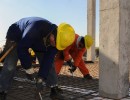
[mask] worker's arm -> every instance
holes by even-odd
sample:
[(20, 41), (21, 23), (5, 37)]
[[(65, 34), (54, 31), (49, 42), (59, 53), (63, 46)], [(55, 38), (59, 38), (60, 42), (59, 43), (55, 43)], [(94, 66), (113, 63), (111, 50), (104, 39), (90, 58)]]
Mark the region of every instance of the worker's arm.
[(64, 57), (65, 61), (69, 61), (71, 59), (69, 51), (70, 51), (71, 47), (71, 45), (67, 47), (63, 52)]
[(78, 55), (74, 55), (76, 56), (74, 60), (74, 66), (79, 66), (79, 64), (86, 50), (86, 48), (82, 48), (84, 49), (80, 49), (77, 54)]
[(18, 56), (20, 60), (21, 64), (23, 68), (27, 69), (31, 68), (32, 64), (29, 52), (28, 51), (29, 47), (30, 48), (33, 41), (26, 37), (27, 38), (24, 38), (19, 42), (17, 52), (18, 50)]
[(40, 77), (44, 77), (46, 79), (48, 75), (49, 71), (52, 67), (53, 65), (54, 67), (54, 59), (56, 55), (58, 50), (54, 47), (50, 46), (48, 47), (46, 52), (44, 52), (42, 61), (40, 65), (39, 75)]
[[(18, 56), (20, 60), (21, 64), (23, 68), (27, 69), (31, 68), (32, 64), (32, 63), (29, 52), (28, 51), (29, 48), (32, 48), (33, 44), (37, 42), (37, 38), (38, 39), (40, 40), (39, 35), (40, 35), (38, 30), (36, 28), (34, 24), (31, 24), (27, 26), (23, 33), (22, 38), (19, 42), (18, 45)], [(39, 44), (38, 42), (37, 44)]]

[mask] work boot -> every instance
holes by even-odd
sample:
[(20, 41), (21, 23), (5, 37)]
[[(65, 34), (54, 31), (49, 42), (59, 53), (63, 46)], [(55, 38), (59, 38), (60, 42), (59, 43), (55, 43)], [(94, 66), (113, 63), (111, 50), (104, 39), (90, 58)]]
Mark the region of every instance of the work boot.
[(56, 87), (51, 88), (50, 98), (53, 100), (66, 100), (63, 98), (66, 98), (62, 95), (63, 93), (63, 91), (56, 86)]
[(6, 100), (7, 92), (6, 94), (3, 90), (3, 92), (0, 92), (0, 100)]
[(88, 79), (89, 80), (93, 79), (91, 75), (89, 74), (88, 74), (84, 76), (84, 79)]

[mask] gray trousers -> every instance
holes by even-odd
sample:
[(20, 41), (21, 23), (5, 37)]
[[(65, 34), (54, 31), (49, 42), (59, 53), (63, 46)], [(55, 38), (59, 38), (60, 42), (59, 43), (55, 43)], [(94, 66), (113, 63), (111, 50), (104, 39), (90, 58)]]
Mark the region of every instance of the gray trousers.
[[(13, 80), (14, 74), (15, 76), (17, 61), (18, 61), (17, 48), (16, 46), (6, 57), (4, 61), (3, 69), (2, 70), (0, 76), (0, 91), (8, 91), (8, 90), (10, 87)], [(50, 86), (54, 85), (53, 86), (57, 84), (57, 76), (55, 71), (55, 67), (53, 65), (52, 69), (50, 69), (47, 80), (46, 79), (46, 83), (49, 87)], [(42, 56), (40, 53), (37, 55), (39, 62), (39, 64), (41, 60), (39, 59), (43, 57)], [(9, 45), (10, 43), (6, 43), (7, 46), (7, 44)]]

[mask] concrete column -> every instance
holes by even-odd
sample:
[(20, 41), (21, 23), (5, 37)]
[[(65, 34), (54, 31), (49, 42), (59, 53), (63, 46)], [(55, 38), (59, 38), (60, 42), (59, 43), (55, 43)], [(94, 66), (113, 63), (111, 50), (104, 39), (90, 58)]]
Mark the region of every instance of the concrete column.
[(100, 54), (99, 59), (100, 57), (99, 64), (100, 67), (99, 72), (99, 93), (101, 96), (116, 99), (120, 99), (128, 95), (129, 91), (129, 78), (130, 54), (130, 0), (100, 0), (100, 37), (99, 50)]
[[(95, 12), (96, 8), (95, 10), (96, 6), (96, 0), (87, 0), (87, 5), (88, 3), (87, 8), (87, 12), (88, 10), (87, 15), (87, 34), (91, 35), (95, 41), (95, 20), (96, 15)], [(89, 49), (87, 51), (87, 61), (93, 61), (94, 63), (95, 59), (95, 42), (94, 42), (93, 46)]]

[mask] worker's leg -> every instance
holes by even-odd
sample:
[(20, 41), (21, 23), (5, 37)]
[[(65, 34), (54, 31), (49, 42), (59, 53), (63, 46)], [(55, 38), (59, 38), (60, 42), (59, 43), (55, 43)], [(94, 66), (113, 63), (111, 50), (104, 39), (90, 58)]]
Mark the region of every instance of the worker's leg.
[[(50, 68), (48, 76), (46, 80), (43, 80), (47, 83), (45, 84), (51, 88), (51, 93), (50, 94), (51, 98), (59, 98), (60, 99), (64, 97), (60, 94), (62, 94), (62, 90), (59, 88), (58, 87), (58, 82), (57, 75), (55, 69), (54, 62), (53, 65), (51, 69)], [(37, 57), (39, 61), (39, 63), (41, 63), (43, 55), (42, 53), (36, 53)], [(40, 86), (40, 83), (39, 84)]]
[[(84, 78), (87, 79), (92, 79), (92, 77), (89, 73), (89, 71), (84, 62), (83, 59), (81, 59), (78, 66), (77, 66), (83, 75)], [(72, 56), (72, 57), (75, 62), (75, 60), (76, 58), (74, 53), (70, 55)]]
[[(15, 71), (18, 59), (16, 47), (6, 56), (6, 57), (4, 61), (3, 69), (2, 70), (0, 76), (0, 91), (8, 91), (9, 88), (13, 79), (13, 78)], [(8, 48), (6, 47), (11, 47), (12, 46), (10, 42), (11, 41), (7, 41), (5, 47), (6, 50)]]
[[(89, 71), (84, 62), (82, 58), (81, 59), (78, 66), (77, 66), (83, 75), (84, 76), (90, 73), (89, 72)], [(77, 57), (76, 56), (75, 57), (76, 53), (72, 53), (71, 55), (74, 61), (76, 61)]]
[(81, 72), (83, 75), (84, 79), (92, 79), (92, 77), (89, 73), (89, 71), (87, 67), (85, 65), (84, 61), (82, 59), (78, 67)]

